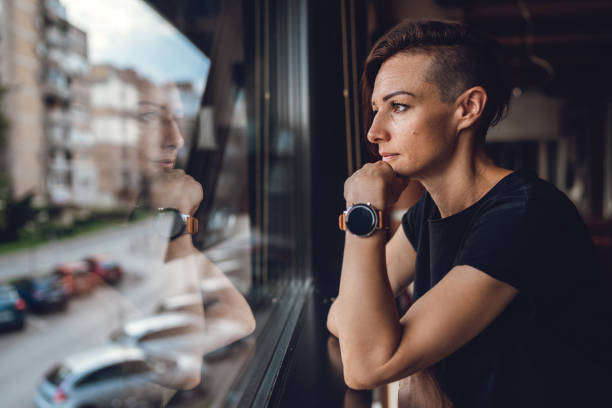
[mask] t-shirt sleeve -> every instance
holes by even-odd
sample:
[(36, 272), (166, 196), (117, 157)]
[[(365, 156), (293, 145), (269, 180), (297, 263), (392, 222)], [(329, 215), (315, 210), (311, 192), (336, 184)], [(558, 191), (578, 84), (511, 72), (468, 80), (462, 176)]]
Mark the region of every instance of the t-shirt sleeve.
[(426, 201), (428, 197), (428, 193), (424, 193), (422, 197), (406, 212), (402, 218), (402, 227), (406, 236), (414, 248), (418, 249), (418, 242), (420, 231), (424, 222)]
[(461, 247), (453, 265), (469, 265), (483, 272), (520, 290), (524, 289), (525, 279), (535, 265), (530, 265), (530, 260), (534, 259), (534, 240), (538, 239), (537, 226), (531, 222), (531, 215), (526, 200), (515, 197), (507, 197), (496, 200), (481, 210), (468, 230), (463, 240)]

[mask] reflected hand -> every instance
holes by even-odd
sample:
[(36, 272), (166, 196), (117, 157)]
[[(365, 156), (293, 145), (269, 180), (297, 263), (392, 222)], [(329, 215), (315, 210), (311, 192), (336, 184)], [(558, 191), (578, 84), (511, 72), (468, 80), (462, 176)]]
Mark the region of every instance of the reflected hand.
[(156, 173), (151, 182), (150, 204), (154, 207), (175, 208), (184, 214), (193, 215), (198, 208), (203, 198), (203, 189), (200, 183), (180, 169), (170, 169)]
[(389, 164), (383, 161), (379, 161), (375, 163), (367, 163), (346, 180), (344, 186), (344, 197), (348, 206), (357, 203), (364, 203), (368, 202), (378, 209), (383, 209), (389, 207), (395, 203), (409, 182), (408, 178), (397, 175)]

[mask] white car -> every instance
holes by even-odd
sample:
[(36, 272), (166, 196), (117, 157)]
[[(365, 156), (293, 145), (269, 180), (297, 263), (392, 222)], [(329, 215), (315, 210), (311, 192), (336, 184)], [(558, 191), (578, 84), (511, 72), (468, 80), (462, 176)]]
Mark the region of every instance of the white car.
[(195, 377), (199, 381), (202, 362), (186, 355), (173, 354), (151, 356), (139, 348), (113, 344), (81, 352), (73, 355), (47, 372), (37, 388), (34, 399), (34, 405), (38, 408), (60, 407), (65, 408), (90, 407), (118, 407), (159, 405), (165, 393), (172, 393), (174, 388), (179, 388), (184, 384), (192, 384)]
[(216, 299), (204, 299), (200, 293), (186, 293), (167, 297), (161, 300), (157, 306), (155, 312), (159, 314), (161, 313), (176, 312), (184, 312), (191, 313), (195, 315), (202, 316), (206, 307), (215, 303), (216, 303)]
[(187, 353), (200, 360), (206, 354), (222, 347), (249, 334), (248, 330), (241, 324), (230, 319), (218, 318), (204, 320), (204, 316), (183, 312), (168, 312), (129, 320), (119, 329), (112, 333), (111, 340), (116, 343), (139, 347), (151, 354), (162, 355), (169, 352)]

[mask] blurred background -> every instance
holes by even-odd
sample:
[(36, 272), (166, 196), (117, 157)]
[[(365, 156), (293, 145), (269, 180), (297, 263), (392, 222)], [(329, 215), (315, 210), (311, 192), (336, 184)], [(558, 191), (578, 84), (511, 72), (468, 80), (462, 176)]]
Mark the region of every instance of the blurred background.
[[(345, 389), (326, 343), (325, 314), (338, 287), (343, 235), (337, 231), (337, 216), (343, 208), (342, 182), (366, 161), (374, 160), (365, 144), (358, 89), (361, 70), (369, 48), (380, 35), (402, 19), (449, 19), (467, 22), (498, 39), (506, 51), (514, 85), (510, 114), (488, 134), (488, 151), (499, 165), (513, 169), (527, 169), (550, 181), (570, 197), (586, 221), (605, 269), (612, 273), (612, 99), (612, 2), (607, 0), (430, 0), (414, 1), (334, 0), (175, 0), (0, 0), (0, 327), (0, 380), (3, 406), (338, 406), (349, 401), (356, 406), (393, 406), (387, 390), (355, 394)], [(195, 216), (201, 226), (192, 241), (207, 259), (205, 266), (164, 262), (166, 240), (160, 236), (154, 212), (146, 211), (149, 178), (147, 155), (159, 142), (155, 113), (142, 110), (151, 101), (167, 107), (184, 141), (174, 164), (203, 184), (204, 198)], [(255, 332), (247, 337), (232, 335), (232, 323), (221, 319), (225, 314), (218, 272), (246, 299), (258, 322)], [(394, 226), (423, 191), (419, 185), (411, 185), (394, 208)], [(195, 370), (201, 378), (198, 386), (176, 392), (167, 377), (185, 378)], [(204, 337), (215, 346), (195, 359), (182, 351), (183, 345), (201, 342)], [(151, 356), (147, 344), (159, 344), (164, 353)]]

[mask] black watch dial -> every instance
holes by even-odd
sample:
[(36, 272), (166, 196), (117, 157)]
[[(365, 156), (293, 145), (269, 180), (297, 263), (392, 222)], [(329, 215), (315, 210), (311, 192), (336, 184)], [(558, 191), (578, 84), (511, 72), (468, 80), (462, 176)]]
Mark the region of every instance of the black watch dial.
[(178, 210), (170, 208), (164, 208), (166, 209), (159, 210), (155, 222), (156, 226), (155, 227), (158, 233), (162, 236), (172, 240), (183, 234), (185, 230), (185, 223), (182, 218), (181, 214)]
[(367, 236), (372, 234), (376, 228), (378, 215), (375, 210), (366, 204), (356, 204), (349, 208), (346, 217), (346, 225), (349, 231), (354, 234), (360, 236)]

